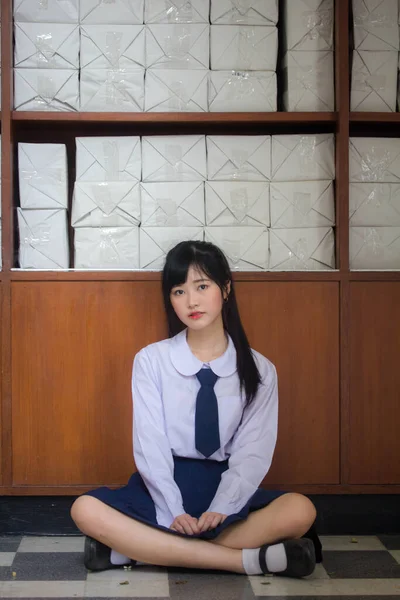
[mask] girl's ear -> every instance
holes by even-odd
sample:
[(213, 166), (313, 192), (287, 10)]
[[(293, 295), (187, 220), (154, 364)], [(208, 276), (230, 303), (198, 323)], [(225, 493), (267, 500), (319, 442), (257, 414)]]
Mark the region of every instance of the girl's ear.
[(224, 301), (227, 301), (231, 290), (231, 281), (228, 281), (225, 286), (224, 291), (223, 298), (224, 296)]

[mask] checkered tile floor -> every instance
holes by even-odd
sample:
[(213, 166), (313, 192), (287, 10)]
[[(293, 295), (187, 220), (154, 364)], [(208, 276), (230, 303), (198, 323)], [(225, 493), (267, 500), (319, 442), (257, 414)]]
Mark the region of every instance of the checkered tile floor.
[(400, 598), (400, 536), (321, 536), (324, 550), (324, 561), (309, 578), (298, 580), (274, 576), (270, 577), (259, 576), (251, 577), (219, 572), (192, 571), (144, 566), (136, 566), (132, 570), (120, 569), (98, 573), (87, 572), (82, 563), (84, 537), (0, 537), (0, 598), (60, 598), (77, 600), (84, 598), (113, 600), (119, 598), (146, 599), (169, 598), (177, 600), (254, 600), (261, 597), (306, 599), (311, 600), (335, 598), (358, 600), (362, 598), (392, 600)]

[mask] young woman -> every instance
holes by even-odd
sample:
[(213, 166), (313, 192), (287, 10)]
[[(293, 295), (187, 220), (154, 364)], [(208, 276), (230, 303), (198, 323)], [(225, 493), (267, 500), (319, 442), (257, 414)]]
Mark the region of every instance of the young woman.
[(283, 576), (302, 577), (312, 573), (316, 562), (322, 562), (321, 545), (314, 527), (316, 511), (311, 501), (303, 495), (281, 491), (268, 491), (258, 487), (271, 466), (277, 435), (278, 396), (276, 370), (270, 361), (250, 347), (240, 320), (232, 276), (225, 255), (211, 243), (189, 241), (180, 243), (168, 253), (163, 273), (162, 286), (170, 338), (141, 349), (134, 359), (132, 380), (134, 416), (133, 438), (134, 458), (138, 470), (125, 487), (115, 490), (103, 487), (77, 498), (70, 514), (79, 528), (87, 536), (85, 546), (85, 565), (92, 570), (101, 570), (139, 561), (156, 565), (225, 570), (249, 574), (275, 573)]

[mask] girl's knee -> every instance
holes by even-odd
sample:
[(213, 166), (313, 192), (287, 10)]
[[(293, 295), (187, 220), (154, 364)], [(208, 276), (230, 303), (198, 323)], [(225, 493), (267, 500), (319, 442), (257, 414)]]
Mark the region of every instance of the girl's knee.
[(90, 525), (95, 520), (96, 520), (99, 507), (99, 501), (94, 498), (90, 496), (81, 496), (76, 499), (71, 508), (70, 513), (73, 520), (76, 524), (82, 531), (85, 525)]

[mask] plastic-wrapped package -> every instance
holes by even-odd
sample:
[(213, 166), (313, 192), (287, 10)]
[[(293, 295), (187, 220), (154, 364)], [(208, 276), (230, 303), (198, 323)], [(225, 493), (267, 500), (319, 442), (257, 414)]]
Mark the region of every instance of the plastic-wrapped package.
[(139, 136), (127, 136), (105, 137), (80, 137), (76, 138), (76, 181), (89, 181), (93, 182), (112, 181), (140, 181), (141, 177), (141, 141)]
[(301, 135), (296, 134), (292, 135), (276, 135), (272, 136), (272, 181), (332, 180), (335, 176), (335, 153), (334, 138), (333, 134), (319, 134)]
[(400, 227), (350, 227), (350, 269), (355, 270), (400, 270)]
[(115, 0), (109, 1), (89, 0), (80, 0), (80, 22), (85, 25), (88, 24), (125, 24), (130, 25), (139, 24), (143, 24), (144, 20), (144, 0)]
[(130, 112), (142, 112), (144, 105), (144, 81), (145, 69), (140, 66), (135, 69), (132, 68), (128, 70), (118, 69), (94, 69), (86, 68), (81, 70), (80, 75), (80, 111)]
[(231, 181), (268, 181), (271, 177), (271, 136), (221, 136), (207, 136), (207, 160), (208, 180)]
[(373, 52), (369, 51), (358, 51), (353, 51), (352, 66), (351, 93), (351, 111), (367, 111), (392, 112), (396, 110), (397, 83), (398, 73), (398, 51), (392, 51)]
[(79, 107), (79, 91), (78, 70), (60, 69), (40, 69), (16, 68), (14, 71), (14, 110), (32, 111), (36, 110), (43, 111), (76, 111)]
[(332, 51), (288, 51), (283, 58), (283, 76), (284, 82), (283, 101), (285, 110), (293, 112), (298, 111), (333, 111), (335, 105), (334, 82), (334, 64)]
[(211, 0), (211, 11), (210, 16), (212, 24), (231, 24), (254, 25), (276, 25), (278, 18), (278, 0)]
[(184, 70), (162, 69), (152, 69), (146, 71), (145, 90), (145, 112), (207, 112), (208, 108), (208, 70)]
[(380, 0), (377, 2), (370, 2), (366, 0), (352, 0), (354, 28), (354, 48), (358, 50), (369, 51), (374, 51), (399, 50), (399, 38), (398, 17), (399, 11), (398, 4), (398, 0)]
[(30, 68), (53, 69), (79, 69), (79, 27), (73, 24), (45, 23), (15, 23), (15, 44), (14, 63), (15, 67)]
[(151, 270), (161, 270), (164, 266), (166, 254), (177, 244), (184, 240), (195, 240), (204, 241), (204, 227), (140, 227), (140, 268)]
[(67, 269), (69, 266), (69, 252), (67, 228), (67, 212), (65, 209), (47, 210), (25, 210), (17, 207), (20, 246), (19, 249), (19, 260), (20, 268), (25, 269), (42, 269), (46, 270), (61, 269)]
[(106, 182), (76, 182), (74, 188), (71, 221), (72, 227), (115, 227), (140, 226), (140, 186), (138, 182), (120, 181)]
[(335, 207), (333, 182), (329, 180), (315, 181), (277, 182), (271, 183), (270, 194), (271, 218), (271, 227), (284, 229), (289, 228), (318, 227), (331, 226), (335, 224)]
[(286, 50), (310, 51), (333, 50), (333, 45), (334, 2), (335, 0), (283, 0), (283, 18), (284, 46)]
[(114, 228), (108, 227), (101, 228), (91, 227), (80, 227), (75, 230), (74, 244), (75, 248), (75, 262), (74, 264), (76, 269), (104, 269), (108, 270), (121, 269), (138, 269), (139, 265), (139, 227), (118, 227)]
[(15, 22), (48, 23), (79, 23), (79, 0), (64, 0), (60, 1), (50, 0), (14, 0), (14, 18)]
[(358, 137), (351, 137), (349, 143), (349, 172), (350, 182), (379, 182), (396, 183), (400, 182), (400, 138)]
[(144, 182), (191, 181), (201, 181), (207, 179), (205, 135), (187, 135), (183, 136), (142, 136), (142, 179)]
[(157, 24), (146, 26), (146, 64), (147, 68), (178, 69), (199, 69), (203, 70), (209, 68), (209, 25), (205, 24)]
[(66, 146), (62, 144), (42, 144), (18, 143), (18, 165), (19, 187), (20, 206), (24, 209), (68, 209), (68, 182)]
[(226, 25), (211, 25), (210, 58), (212, 70), (263, 71), (276, 71), (278, 44), (278, 34), (277, 27)]
[(268, 269), (269, 259), (269, 230), (264, 227), (205, 227), (205, 240), (215, 244), (225, 253), (229, 264), (232, 271), (264, 271)]
[(211, 181), (206, 183), (206, 222), (208, 226), (269, 226), (270, 222), (269, 182), (227, 182)]
[(208, 23), (209, 21), (210, 0), (146, 0), (145, 5), (145, 23)]
[(335, 268), (335, 257), (334, 253), (335, 247), (334, 233), (332, 228), (324, 227), (317, 227), (315, 228), (271, 229), (270, 232), (270, 270), (275, 271), (295, 271), (312, 270), (331, 270)]
[(127, 70), (134, 70), (138, 67), (145, 67), (145, 29), (143, 25), (86, 25), (81, 27), (81, 37), (80, 58), (81, 68), (100, 69)]
[(380, 183), (350, 183), (349, 194), (349, 208), (350, 226), (395, 226), (400, 227), (400, 184)]
[(273, 112), (277, 110), (277, 83), (276, 74), (271, 71), (249, 71), (245, 72), (233, 71), (210, 71), (208, 111), (213, 112)]
[(179, 182), (141, 183), (141, 225), (145, 227), (193, 227), (203, 226), (205, 222), (205, 216), (204, 181), (198, 182)]

